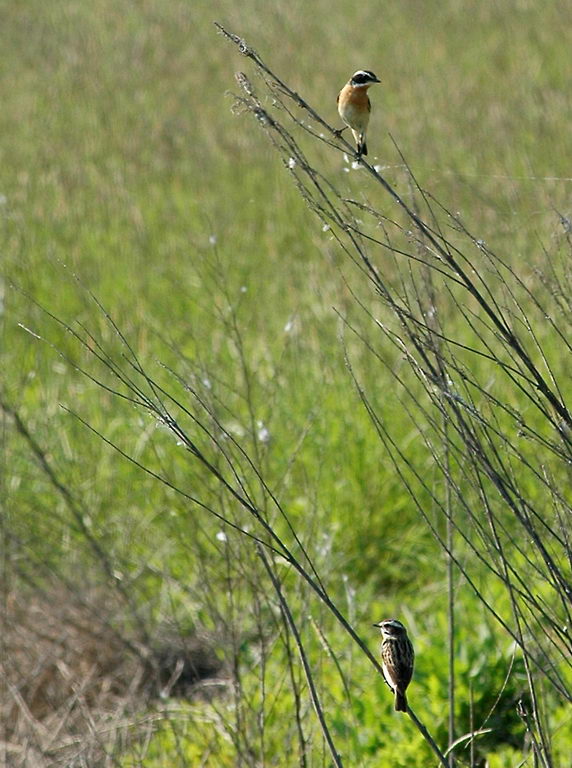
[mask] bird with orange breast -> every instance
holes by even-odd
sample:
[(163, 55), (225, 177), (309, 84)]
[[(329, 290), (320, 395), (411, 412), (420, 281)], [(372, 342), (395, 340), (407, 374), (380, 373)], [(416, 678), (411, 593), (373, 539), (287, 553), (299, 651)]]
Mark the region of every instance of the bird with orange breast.
[(357, 155), (358, 159), (367, 154), (367, 146), (365, 137), (371, 110), (371, 103), (367, 92), (370, 86), (380, 82), (376, 75), (368, 70), (357, 70), (337, 96), (338, 112), (342, 120), (351, 130), (357, 145)]

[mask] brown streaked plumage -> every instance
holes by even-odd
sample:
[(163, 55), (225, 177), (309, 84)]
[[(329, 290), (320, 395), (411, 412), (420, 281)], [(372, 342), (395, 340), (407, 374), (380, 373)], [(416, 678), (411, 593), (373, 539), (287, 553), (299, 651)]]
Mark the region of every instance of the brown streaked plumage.
[(356, 142), (358, 158), (367, 154), (367, 146), (365, 137), (371, 110), (371, 103), (367, 92), (370, 85), (381, 82), (374, 73), (368, 70), (357, 70), (337, 96), (338, 112), (342, 120), (351, 130)]
[(380, 628), (382, 636), (381, 650), (382, 667), (385, 680), (395, 693), (395, 710), (406, 712), (408, 706), (405, 692), (412, 678), (414, 663), (414, 649), (407, 635), (407, 631), (401, 622), (395, 619), (388, 619), (373, 625)]

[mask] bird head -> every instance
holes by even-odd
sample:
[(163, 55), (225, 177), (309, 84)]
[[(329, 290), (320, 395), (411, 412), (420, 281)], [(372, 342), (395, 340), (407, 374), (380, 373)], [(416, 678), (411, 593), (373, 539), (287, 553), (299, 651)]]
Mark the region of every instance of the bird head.
[(359, 70), (355, 72), (350, 81), (350, 84), (355, 87), (368, 87), (373, 84), (381, 82), (373, 72), (368, 70)]
[(407, 634), (406, 629), (402, 623), (396, 619), (385, 619), (373, 625), (381, 630), (381, 633), (384, 638), (397, 638)]

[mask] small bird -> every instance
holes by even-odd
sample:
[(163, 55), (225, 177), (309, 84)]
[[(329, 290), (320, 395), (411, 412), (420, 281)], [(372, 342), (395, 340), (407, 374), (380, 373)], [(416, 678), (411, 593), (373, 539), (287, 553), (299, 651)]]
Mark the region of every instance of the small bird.
[(403, 624), (396, 619), (386, 619), (372, 626), (380, 628), (382, 637), (381, 650), (382, 667), (385, 680), (395, 693), (395, 711), (407, 712), (407, 700), (405, 692), (412, 678), (414, 662), (414, 650)]
[(357, 70), (337, 96), (338, 112), (342, 120), (351, 130), (357, 145), (357, 152), (358, 158), (367, 154), (367, 145), (365, 139), (366, 130), (368, 125), (371, 109), (371, 103), (367, 92), (370, 86), (381, 82), (373, 72), (366, 70)]

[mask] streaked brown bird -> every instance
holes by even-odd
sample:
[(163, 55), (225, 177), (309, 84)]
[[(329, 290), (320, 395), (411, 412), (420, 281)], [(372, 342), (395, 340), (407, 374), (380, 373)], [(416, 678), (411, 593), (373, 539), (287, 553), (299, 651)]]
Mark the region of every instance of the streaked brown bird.
[(351, 130), (356, 142), (358, 159), (363, 155), (367, 155), (366, 132), (369, 121), (371, 109), (371, 103), (367, 92), (370, 86), (381, 82), (374, 73), (368, 70), (357, 70), (337, 96), (338, 112), (342, 120)]
[(395, 710), (405, 712), (408, 706), (405, 692), (412, 678), (414, 663), (414, 649), (408, 637), (406, 629), (402, 623), (396, 619), (386, 619), (372, 626), (380, 628), (382, 637), (381, 650), (382, 667), (385, 680), (395, 693)]

